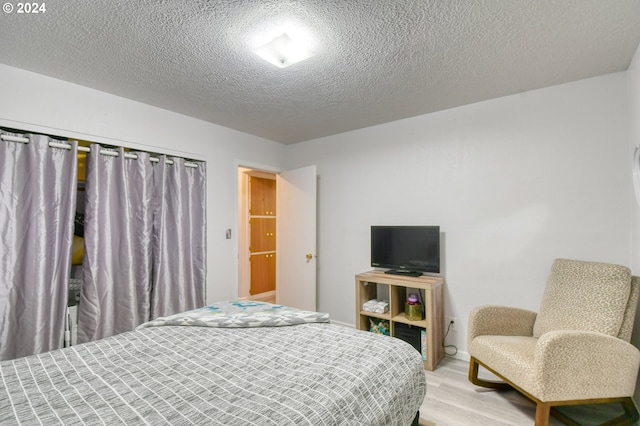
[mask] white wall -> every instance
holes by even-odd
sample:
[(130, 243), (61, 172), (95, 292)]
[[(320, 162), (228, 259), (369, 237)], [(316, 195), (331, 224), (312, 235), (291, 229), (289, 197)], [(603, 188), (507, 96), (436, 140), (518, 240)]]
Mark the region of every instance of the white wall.
[[(640, 46), (636, 53), (627, 73), (628, 79), (628, 106), (629, 128), (629, 159), (632, 159), (635, 147), (640, 145)], [(633, 210), (632, 211), (632, 234), (633, 238), (632, 242), (631, 263), (633, 269), (636, 275), (640, 275), (640, 205), (636, 202), (635, 195), (631, 193)], [(636, 329), (640, 337), (640, 325), (637, 324)], [(629, 161), (629, 167), (631, 168), (631, 161)]]
[(289, 146), (287, 150), (287, 168), (316, 164), (319, 172), (318, 253), (318, 310), (329, 312), (334, 320), (355, 323), (354, 274), (369, 269), (369, 226), (375, 224), (440, 225), (444, 234), (443, 271), (446, 282), (445, 315), (458, 317), (458, 331), (446, 340), (465, 352), (467, 315), (474, 306), (484, 304), (505, 304), (537, 310), (552, 260), (561, 257), (629, 264), (630, 250), (631, 180), (628, 167), (628, 131), (625, 73), (617, 73), (412, 118)]
[(0, 64), (0, 91), (2, 98), (0, 105), (0, 126), (53, 134), (163, 153), (207, 161), (207, 249), (208, 253), (207, 302), (237, 298), (236, 238), (225, 240), (225, 229), (232, 228), (236, 232), (237, 188), (237, 163), (257, 163), (278, 167), (282, 166), (284, 155), (284, 145), (119, 97)]
[[(635, 147), (640, 145), (640, 46), (636, 53), (627, 73), (628, 81), (628, 108), (629, 130), (629, 147), (628, 158), (632, 160)], [(640, 275), (640, 206), (636, 200), (635, 193), (630, 194), (632, 200), (631, 237), (632, 235), (631, 256), (630, 264), (635, 275)], [(632, 338), (632, 342), (635, 346), (640, 348), (640, 312), (637, 312)], [(636, 382), (636, 403), (640, 405), (640, 381)], [(628, 161), (629, 166), (628, 173), (632, 174), (632, 162)]]

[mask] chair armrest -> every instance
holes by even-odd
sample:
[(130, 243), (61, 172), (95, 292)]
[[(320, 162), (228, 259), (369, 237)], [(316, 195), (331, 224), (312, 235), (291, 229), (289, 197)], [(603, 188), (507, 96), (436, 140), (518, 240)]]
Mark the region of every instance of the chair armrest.
[(533, 336), (533, 327), (537, 316), (536, 312), (519, 308), (493, 305), (486, 305), (474, 308), (469, 315), (468, 328), (467, 336), (468, 344), (476, 337), (482, 335), (526, 336)]
[(543, 400), (564, 400), (621, 397), (633, 396), (640, 362), (640, 351), (633, 345), (616, 337), (595, 332), (571, 330), (558, 330), (544, 333), (537, 341), (534, 360), (534, 371), (538, 372), (537, 378)]

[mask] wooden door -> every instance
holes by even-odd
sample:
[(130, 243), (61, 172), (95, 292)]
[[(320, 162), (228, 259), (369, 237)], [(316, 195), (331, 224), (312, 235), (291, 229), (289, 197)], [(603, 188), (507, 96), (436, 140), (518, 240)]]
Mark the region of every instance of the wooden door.
[(276, 218), (250, 218), (250, 247), (249, 249), (251, 253), (268, 252), (272, 252), (276, 251)]
[(316, 311), (316, 182), (317, 178), (316, 165), (283, 172), (277, 176), (277, 189), (278, 210), (279, 214), (277, 223), (278, 241), (278, 254), (276, 299), (277, 303), (312, 311)]
[(276, 253), (264, 253), (262, 254), (251, 255), (250, 261), (251, 265), (251, 283), (250, 294), (253, 295), (267, 292), (275, 290), (276, 276)]
[(250, 215), (255, 216), (276, 216), (276, 181), (273, 179), (263, 178), (252, 176), (250, 182), (250, 201), (251, 199)]

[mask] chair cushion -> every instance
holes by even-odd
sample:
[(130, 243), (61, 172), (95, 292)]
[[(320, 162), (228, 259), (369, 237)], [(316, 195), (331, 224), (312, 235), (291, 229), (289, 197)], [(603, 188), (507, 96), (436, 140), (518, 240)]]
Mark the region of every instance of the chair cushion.
[(612, 264), (563, 259), (556, 259), (552, 266), (532, 334), (537, 338), (550, 331), (561, 330), (579, 330), (599, 332), (617, 337), (621, 327), (630, 293), (631, 279), (631, 271), (627, 267)]
[(470, 342), (468, 349), (469, 354), (501, 375), (509, 380), (514, 384), (535, 396), (539, 396), (539, 389), (534, 370), (534, 360), (535, 350), (538, 339), (532, 337), (516, 336), (481, 335), (475, 338)]

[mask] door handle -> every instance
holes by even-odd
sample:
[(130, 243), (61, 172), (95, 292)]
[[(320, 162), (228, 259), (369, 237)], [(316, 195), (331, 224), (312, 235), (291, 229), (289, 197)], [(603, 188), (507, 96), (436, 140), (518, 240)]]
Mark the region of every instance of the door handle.
[(307, 256), (305, 256), (307, 260), (312, 260), (313, 258), (313, 254), (309, 253), (307, 254), (305, 255)]

